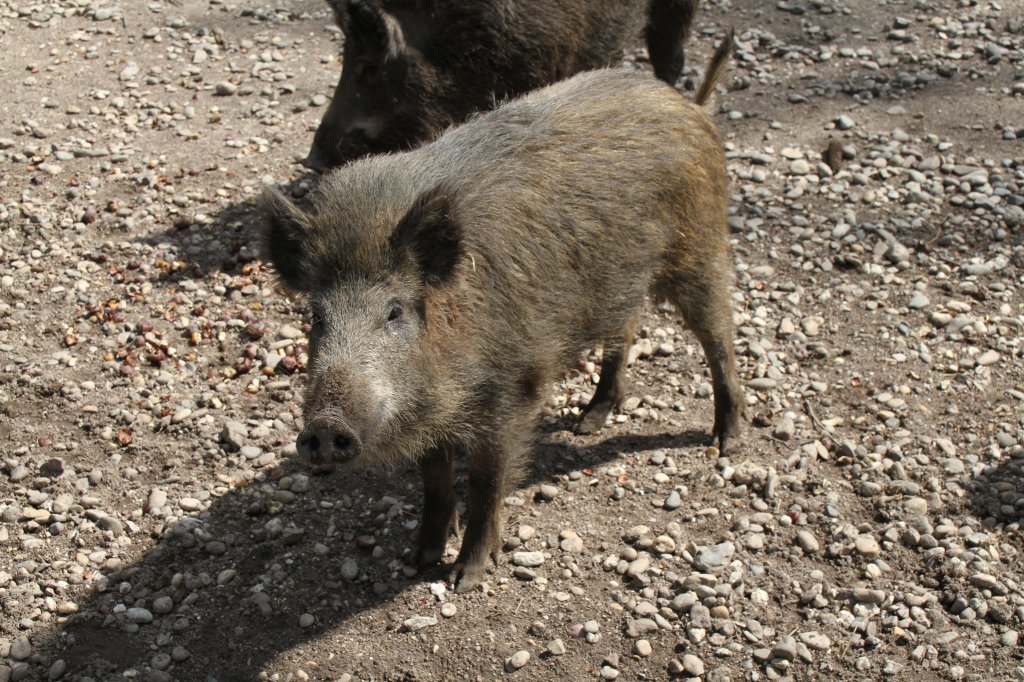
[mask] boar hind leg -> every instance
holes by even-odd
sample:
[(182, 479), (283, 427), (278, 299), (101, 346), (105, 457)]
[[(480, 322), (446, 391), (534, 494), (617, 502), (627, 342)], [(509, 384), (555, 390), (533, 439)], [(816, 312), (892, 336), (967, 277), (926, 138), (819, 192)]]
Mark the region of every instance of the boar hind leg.
[(600, 378), (596, 389), (576, 430), (580, 434), (588, 434), (597, 432), (603, 427), (608, 416), (619, 404), (625, 396), (626, 370), (628, 352), (634, 336), (639, 316), (635, 316), (628, 324), (620, 337), (606, 341), (604, 346)]
[(649, 12), (649, 20), (646, 32), (648, 51), (656, 76), (671, 85), (675, 84), (682, 72), (685, 64), (683, 47), (695, 14), (698, 0), (652, 0)]
[(457, 521), (453, 481), (453, 450), (447, 446), (442, 446), (428, 453), (419, 463), (424, 485), (424, 502), (417, 542), (413, 558), (414, 566), (425, 567), (438, 563), (442, 556), (450, 533), (457, 528)]
[(514, 481), (526, 449), (524, 435), (532, 431), (525, 420), (512, 419), (501, 427), (501, 432), (473, 444), (469, 453), (469, 497), (465, 533), (453, 577), (456, 592), (463, 593), (475, 588), (482, 582), (489, 563), (496, 564), (500, 545), (501, 525), (500, 511), (503, 497)]
[(731, 305), (729, 298), (729, 277), (716, 273), (724, 271), (710, 266), (704, 274), (681, 277), (665, 295), (677, 308), (702, 345), (711, 372), (715, 404), (715, 420), (712, 435), (717, 438), (720, 451), (725, 454), (727, 445), (739, 435), (745, 402), (744, 393), (738, 378), (733, 344), (734, 340)]

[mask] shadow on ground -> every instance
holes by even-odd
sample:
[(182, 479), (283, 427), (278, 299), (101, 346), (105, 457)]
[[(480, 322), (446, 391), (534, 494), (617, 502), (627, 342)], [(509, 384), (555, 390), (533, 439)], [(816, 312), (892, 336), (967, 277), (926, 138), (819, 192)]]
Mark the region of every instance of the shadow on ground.
[[(344, 470), (311, 479), (309, 492), (272, 513), (265, 500), (244, 488), (235, 488), (196, 517), (179, 519), (135, 562), (108, 576), (106, 588), (79, 598), (79, 612), (33, 645), (50, 661), (64, 659), (70, 676), (88, 675), (98, 680), (121, 678), (125, 669), (144, 670), (144, 680), (216, 680), (220, 682), (252, 680), (277, 656), (310, 641), (324, 637), (364, 611), (399, 601), (401, 593), (447, 577), (446, 566), (412, 576), (405, 575), (401, 558), (414, 539), (418, 506), (380, 500), (389, 494), (418, 504), (421, 492), (417, 468), (412, 466), (394, 473)], [(708, 441), (704, 433), (615, 436), (588, 446), (574, 446), (559, 436), (565, 433), (552, 426), (534, 451), (533, 464), (518, 491), (573, 471), (595, 469), (624, 455), (662, 448), (690, 448)], [(403, 620), (417, 614), (402, 612), (376, 623), (382, 633), (399, 629)], [(155, 614), (151, 624), (132, 625), (126, 610), (138, 606)], [(299, 462), (287, 461), (270, 479), (304, 472)], [(342, 573), (346, 559), (357, 561), (360, 576), (352, 581)], [(459, 475), (459, 499), (465, 499), (465, 477)], [(599, 484), (613, 490), (616, 479), (605, 477)], [(300, 615), (311, 614), (313, 622), (301, 628)], [(339, 661), (338, 675), (352, 662)], [(429, 611), (430, 597), (425, 598), (422, 611)], [(470, 603), (481, 596), (463, 595)]]
[(1024, 450), (1015, 457), (1004, 459), (994, 466), (987, 466), (978, 474), (971, 478), (966, 487), (974, 515), (990, 528), (1000, 527), (1018, 531), (1024, 523)]

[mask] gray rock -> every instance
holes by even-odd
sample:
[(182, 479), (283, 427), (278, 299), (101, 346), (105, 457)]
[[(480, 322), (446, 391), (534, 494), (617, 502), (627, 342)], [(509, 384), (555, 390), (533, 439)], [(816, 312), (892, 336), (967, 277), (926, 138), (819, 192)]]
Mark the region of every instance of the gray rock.
[(820, 547), (819, 543), (815, 536), (810, 531), (804, 530), (797, 531), (796, 541), (805, 554), (811, 554), (819, 551)]
[(22, 661), (28, 659), (32, 653), (32, 647), (30, 641), (27, 636), (22, 635), (14, 639), (10, 646), (10, 650), (9, 657), (16, 661)]
[(243, 423), (236, 421), (227, 421), (220, 434), (220, 439), (229, 450), (233, 451), (237, 451), (243, 447), (247, 442), (248, 434), (247, 428)]
[(771, 658), (780, 658), (789, 661), (793, 661), (797, 655), (797, 641), (792, 637), (782, 637), (772, 650)]
[(783, 416), (776, 425), (773, 433), (774, 437), (780, 440), (787, 441), (791, 439), (795, 433), (795, 422), (790, 416)]
[(682, 670), (691, 676), (700, 677), (705, 674), (705, 667), (703, 661), (697, 656), (693, 654), (685, 654), (682, 658)]
[(927, 307), (930, 303), (929, 299), (922, 291), (915, 291), (912, 295), (908, 305), (911, 309), (922, 309)]
[(512, 563), (516, 566), (531, 568), (539, 567), (544, 563), (545, 559), (543, 552), (537, 551), (519, 551), (512, 554)]
[(151, 623), (154, 619), (152, 612), (145, 608), (137, 607), (127, 609), (126, 616), (130, 622), (138, 624), (146, 624)]
[(531, 657), (529, 652), (525, 650), (519, 650), (506, 660), (505, 667), (507, 672), (514, 672), (524, 667), (529, 661)]
[(560, 491), (557, 486), (549, 484), (541, 484), (539, 487), (539, 496), (546, 501), (550, 501), (557, 497)]
[(438, 621), (434, 616), (415, 616), (403, 621), (403, 628), (407, 631), (414, 632), (436, 625)]
[(346, 557), (342, 562), (341, 569), (341, 574), (344, 579), (349, 581), (353, 581), (359, 576), (360, 570), (358, 564), (354, 559)]
[(908, 248), (897, 241), (894, 240), (889, 243), (887, 250), (885, 252), (885, 258), (894, 264), (899, 264), (910, 260), (910, 252)]
[(703, 548), (697, 554), (695, 565), (698, 570), (705, 571), (713, 571), (724, 567), (735, 553), (735, 544), (727, 540), (726, 542)]

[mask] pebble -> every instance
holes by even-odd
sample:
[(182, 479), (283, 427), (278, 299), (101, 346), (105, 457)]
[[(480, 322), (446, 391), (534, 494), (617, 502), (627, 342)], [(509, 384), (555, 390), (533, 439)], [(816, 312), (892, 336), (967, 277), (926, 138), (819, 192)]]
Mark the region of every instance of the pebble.
[(811, 554), (817, 552), (820, 548), (819, 542), (811, 532), (806, 530), (799, 530), (796, 535), (796, 542), (806, 554)]
[(724, 567), (735, 553), (736, 549), (734, 543), (728, 541), (722, 543), (701, 549), (697, 555), (695, 565), (700, 571), (712, 571)]
[(32, 653), (32, 646), (27, 636), (22, 635), (17, 637), (10, 643), (9, 656), (16, 661), (22, 661), (28, 659)]
[(437, 621), (436, 617), (428, 616), (415, 616), (403, 621), (403, 626), (406, 631), (412, 632), (416, 632), (425, 628), (436, 625), (438, 621)]
[(982, 366), (988, 366), (996, 364), (1000, 358), (1000, 354), (996, 351), (992, 350), (988, 350), (979, 355), (976, 360), (977, 365)]
[(531, 656), (529, 652), (525, 650), (520, 650), (515, 653), (506, 660), (505, 665), (507, 672), (514, 672), (524, 667), (529, 661)]
[(151, 513), (163, 508), (167, 502), (167, 493), (160, 489), (153, 489), (148, 496), (147, 507)]
[(790, 440), (795, 435), (795, 422), (790, 416), (785, 416), (776, 423), (773, 434), (775, 438), (784, 441)]
[(909, 301), (908, 306), (913, 309), (921, 309), (925, 308), (930, 304), (930, 300), (923, 292), (915, 291), (912, 295)]
[(682, 668), (684, 672), (691, 676), (700, 677), (704, 676), (705, 672), (705, 666), (701, 658), (693, 654), (685, 654), (682, 658)]
[(345, 557), (342, 561), (340, 571), (341, 575), (345, 580), (352, 581), (357, 579), (360, 573), (360, 568), (357, 562), (353, 559)]
[(156, 598), (153, 602), (153, 612), (160, 614), (166, 614), (172, 611), (174, 607), (174, 602), (172, 598), (168, 596), (163, 596)]
[(543, 552), (537, 551), (519, 551), (512, 554), (512, 563), (516, 566), (531, 568), (539, 567), (544, 564), (545, 558)]
[(874, 559), (880, 555), (881, 549), (878, 543), (872, 536), (862, 535), (856, 538), (855, 543), (856, 551), (867, 559)]
[(797, 653), (797, 641), (792, 637), (782, 637), (772, 650), (771, 655), (772, 658), (780, 658), (784, 660), (791, 661), (795, 660)]
[(58, 680), (63, 677), (67, 670), (67, 663), (62, 659), (58, 659), (51, 664), (47, 672), (47, 680)]
[(775, 388), (778, 384), (777, 380), (767, 377), (753, 379), (747, 382), (748, 387), (757, 392), (768, 391)]
[(146, 624), (151, 623), (154, 619), (152, 612), (147, 609), (139, 607), (128, 608), (126, 616), (130, 622), (140, 624)]
[(228, 81), (220, 81), (215, 86), (215, 94), (219, 96), (227, 96), (234, 95), (238, 90), (238, 86)]
[(563, 531), (560, 535), (561, 539), (560, 544), (560, 548), (565, 552), (572, 554), (578, 554), (582, 552), (584, 548), (584, 541), (575, 532), (569, 531)]
[(550, 501), (556, 498), (560, 491), (558, 487), (550, 484), (541, 484), (539, 487), (539, 496), (546, 501)]
[(626, 575), (630, 577), (637, 577), (646, 573), (650, 567), (651, 561), (649, 555), (642, 555), (630, 562), (626, 571)]
[(800, 632), (799, 638), (801, 642), (811, 649), (818, 651), (823, 651), (828, 650), (831, 646), (831, 641), (829, 637), (817, 631)]

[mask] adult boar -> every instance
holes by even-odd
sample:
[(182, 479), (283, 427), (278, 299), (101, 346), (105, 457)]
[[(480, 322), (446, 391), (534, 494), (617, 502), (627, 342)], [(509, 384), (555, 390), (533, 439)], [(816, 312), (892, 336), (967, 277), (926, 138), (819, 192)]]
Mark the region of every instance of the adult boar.
[(426, 494), (414, 561), (425, 566), (440, 560), (455, 514), (452, 465), (456, 453), (468, 455), (469, 481), (468, 517), (455, 577), (460, 592), (476, 586), (499, 546), (501, 501), (517, 477), (532, 440), (533, 423), (553, 381), (589, 348), (604, 346), (599, 383), (584, 415), (583, 426), (598, 429), (624, 395), (626, 358), (646, 295), (673, 303), (704, 348), (715, 393), (714, 435), (723, 453), (739, 432), (745, 398), (735, 368), (730, 290), (733, 269), (726, 222), (727, 178), (720, 137), (705, 107), (732, 46), (731, 36), (719, 47), (693, 105), (650, 74), (620, 69), (588, 72), (518, 99), (449, 131), (433, 143), (410, 152), (366, 158), (329, 173), (312, 196), (313, 210), (303, 211), (275, 191), (267, 191), (264, 251), (287, 287), (309, 296), (312, 312), (309, 375), (298, 451), (315, 462), (418, 460)]
[(405, 150), (432, 139), (453, 123), (463, 122), (470, 113), (495, 107), (496, 103), (583, 71), (607, 66), (621, 60), (623, 49), (646, 24), (646, 40), (656, 76), (674, 84), (684, 67), (683, 46), (698, 0), (547, 0), (543, 2), (507, 0), (327, 0), (345, 37), (342, 73), (331, 102), (317, 130), (305, 165), (320, 171), (371, 154)]

